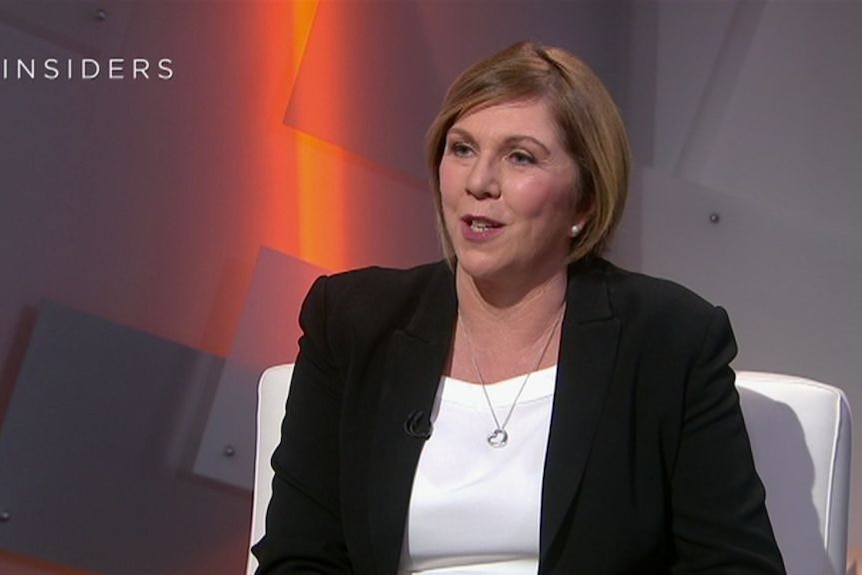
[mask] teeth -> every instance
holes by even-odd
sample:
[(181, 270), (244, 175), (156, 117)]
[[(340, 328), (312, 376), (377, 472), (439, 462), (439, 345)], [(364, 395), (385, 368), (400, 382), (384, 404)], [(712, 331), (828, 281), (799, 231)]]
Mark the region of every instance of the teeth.
[(478, 232), (488, 230), (491, 226), (484, 222), (472, 221), (470, 225), (471, 229)]

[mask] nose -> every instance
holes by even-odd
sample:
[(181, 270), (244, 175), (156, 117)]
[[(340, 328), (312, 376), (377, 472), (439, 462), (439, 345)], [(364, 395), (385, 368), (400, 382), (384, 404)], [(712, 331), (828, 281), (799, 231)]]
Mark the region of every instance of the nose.
[(466, 192), (479, 199), (484, 198), (496, 198), (500, 196), (501, 188), (497, 170), (490, 159), (478, 157), (472, 166), (467, 176), (466, 185)]

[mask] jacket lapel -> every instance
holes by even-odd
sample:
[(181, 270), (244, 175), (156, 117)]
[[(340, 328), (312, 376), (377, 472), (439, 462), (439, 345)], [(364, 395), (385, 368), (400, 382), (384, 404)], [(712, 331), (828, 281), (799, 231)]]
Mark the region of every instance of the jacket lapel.
[(540, 535), (541, 558), (545, 559), (572, 504), (586, 466), (613, 373), (621, 322), (612, 313), (604, 273), (604, 265), (600, 264), (581, 269), (581, 264), (570, 267), (566, 312), (563, 323), (550, 432), (544, 471)]
[(453, 275), (443, 264), (429, 283), (414, 314), (405, 328), (395, 330), (391, 340), (380, 390), (374, 439), (374, 463), (370, 468), (373, 475), (368, 484), (369, 506), (369, 528), (374, 544), (375, 562), (379, 573), (393, 573), (397, 570), (415, 471), (424, 442), (421, 433), (429, 428), (431, 411), (450, 347), (457, 307)]
[[(394, 330), (382, 379), (377, 411), (371, 417), (375, 423), (373, 461), (369, 468), (373, 474), (368, 481), (369, 533), (373, 542), (377, 572), (385, 573), (397, 571), (415, 471), (425, 440), (407, 432), (411, 415), (422, 424), (429, 418), (451, 344), (457, 310), (453, 274), (442, 264), (430, 282), (406, 327)], [(563, 322), (553, 411), (544, 472), (540, 535), (541, 558), (545, 558), (575, 497), (587, 462), (612, 376), (621, 322), (612, 313), (604, 276), (604, 263), (576, 264), (570, 267), (566, 312)]]

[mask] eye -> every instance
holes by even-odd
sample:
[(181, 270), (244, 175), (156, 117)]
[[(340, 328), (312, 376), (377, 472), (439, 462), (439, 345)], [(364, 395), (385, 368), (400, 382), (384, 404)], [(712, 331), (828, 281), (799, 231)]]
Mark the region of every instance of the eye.
[(466, 157), (470, 155), (473, 151), (471, 147), (466, 143), (462, 141), (452, 141), (447, 145), (448, 152), (452, 155), (456, 157)]
[(514, 150), (508, 154), (507, 157), (513, 164), (518, 165), (530, 165), (535, 164), (535, 158), (529, 153), (523, 150)]

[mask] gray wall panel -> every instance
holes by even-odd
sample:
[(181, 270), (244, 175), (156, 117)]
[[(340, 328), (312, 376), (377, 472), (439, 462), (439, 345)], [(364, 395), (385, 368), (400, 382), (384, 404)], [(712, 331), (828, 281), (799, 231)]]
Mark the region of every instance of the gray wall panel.
[[(248, 521), (249, 495), (194, 478), (191, 468), (209, 404), (224, 361), (219, 358), (44, 301), (0, 436), (0, 507), (10, 513), (11, 519), (0, 526), (0, 548), (109, 575), (222, 573), (226, 575), (240, 572), (245, 558), (243, 547), (232, 544), (229, 553), (208, 551), (214, 546), (235, 541), (238, 526)], [(222, 564), (211, 562), (217, 556)]]

